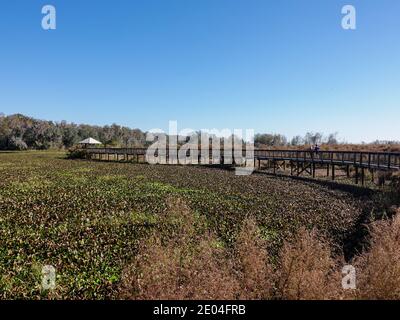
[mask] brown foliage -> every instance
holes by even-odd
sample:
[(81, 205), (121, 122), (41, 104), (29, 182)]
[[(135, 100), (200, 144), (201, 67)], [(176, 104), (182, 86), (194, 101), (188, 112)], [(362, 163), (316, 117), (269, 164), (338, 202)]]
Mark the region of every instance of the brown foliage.
[(356, 258), (354, 263), (357, 267), (357, 279), (358, 297), (364, 299), (400, 299), (400, 215), (398, 214), (391, 220), (375, 222), (371, 228), (371, 245), (368, 251)]
[(240, 299), (266, 299), (271, 297), (273, 289), (273, 270), (269, 262), (268, 254), (265, 249), (266, 245), (264, 241), (261, 239), (255, 220), (249, 219), (244, 221), (241, 231), (236, 242), (235, 250), (238, 258), (239, 281), (241, 286)]
[(334, 298), (338, 293), (337, 289), (340, 283), (339, 275), (334, 271), (337, 269), (335, 260), (331, 256), (331, 249), (329, 243), (325, 240), (320, 240), (315, 230), (310, 232), (302, 228), (292, 243), (286, 242), (281, 250), (279, 267), (276, 273), (277, 297), (281, 299), (297, 300), (302, 299), (327, 299)]
[(168, 205), (171, 211), (170, 222), (176, 223), (178, 211), (181, 219), (172, 236), (167, 239), (154, 235), (144, 243), (133, 263), (126, 268), (122, 282), (121, 297), (131, 299), (206, 299), (210, 300), (227, 299), (279, 299), (290, 300), (355, 299), (400, 299), (400, 214), (391, 221), (375, 222), (371, 228), (370, 249), (352, 260), (357, 272), (357, 290), (344, 291), (341, 285), (342, 281), (341, 268), (345, 262), (340, 259), (332, 257), (332, 244), (314, 230), (308, 231), (302, 227), (292, 241), (285, 241), (274, 268), (270, 262), (265, 242), (260, 236), (256, 222), (252, 219), (245, 220), (237, 237), (234, 247), (229, 249), (219, 242), (216, 236), (206, 231), (198, 233), (193, 226), (197, 223), (189, 208), (180, 200), (174, 200)]
[[(184, 203), (179, 199), (169, 201), (170, 216), (168, 218), (170, 223), (174, 224), (176, 228), (172, 236), (167, 239), (162, 239), (158, 236), (154, 235), (142, 246), (132, 265), (126, 269), (123, 279), (122, 297), (136, 299), (205, 299), (209, 300), (228, 299), (236, 299), (239, 288), (239, 284), (233, 273), (233, 261), (224, 249), (219, 246), (216, 237), (206, 232), (200, 235), (195, 234), (193, 216)], [(180, 218), (175, 214), (181, 213)]]

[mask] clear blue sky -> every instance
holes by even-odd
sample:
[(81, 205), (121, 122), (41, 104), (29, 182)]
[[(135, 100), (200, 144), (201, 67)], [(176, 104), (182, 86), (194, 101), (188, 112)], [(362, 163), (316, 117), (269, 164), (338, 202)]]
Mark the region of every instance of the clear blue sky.
[[(42, 119), (104, 125), (114, 123), (144, 129), (167, 128), (169, 120), (177, 120), (180, 128), (252, 128), (259, 132), (277, 132), (291, 136), (309, 131), (339, 132), (339, 136), (351, 142), (370, 141), (377, 139), (400, 139), (400, 0), (303, 0), (125, 0), (46, 0), (2, 0), (0, 4), (0, 111), (6, 114), (21, 113)], [(57, 31), (44, 31), (41, 27), (41, 7), (51, 3), (57, 8)], [(346, 31), (341, 28), (341, 7), (350, 3), (357, 8), (357, 31)]]

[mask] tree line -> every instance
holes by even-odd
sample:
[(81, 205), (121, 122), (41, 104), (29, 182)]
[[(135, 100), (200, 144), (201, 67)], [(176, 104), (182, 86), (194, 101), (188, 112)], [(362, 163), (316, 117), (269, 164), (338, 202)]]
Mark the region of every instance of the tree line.
[[(146, 133), (138, 129), (133, 129), (115, 124), (108, 126), (96, 126), (92, 125), (68, 123), (65, 121), (58, 122), (39, 120), (21, 114), (17, 114), (6, 116), (0, 113), (0, 150), (21, 150), (32, 149), (41, 150), (56, 148), (69, 148), (86, 138), (91, 137), (100, 141), (107, 146), (122, 147), (143, 147), (151, 143), (146, 141)], [(332, 133), (328, 135), (318, 132), (309, 132), (302, 136), (298, 135), (289, 140), (285, 135), (265, 133), (255, 135), (255, 147), (261, 147), (298, 146), (321, 144), (335, 145), (343, 143), (338, 141), (337, 133)], [(384, 144), (399, 144), (399, 142), (393, 141), (377, 141), (372, 144), (386, 145)]]
[(326, 136), (322, 133), (318, 132), (309, 132), (302, 136), (298, 135), (293, 137), (290, 141), (287, 137), (281, 134), (255, 134), (255, 146), (296, 146), (322, 144), (336, 145), (340, 143), (339, 142), (337, 137), (338, 133), (333, 133)]
[(81, 124), (68, 123), (65, 121), (58, 122), (39, 120), (19, 114), (5, 116), (0, 114), (0, 149), (5, 150), (19, 150), (34, 149), (41, 150), (55, 148), (69, 148), (85, 138), (91, 137), (111, 146), (117, 146), (136, 147), (145, 145), (145, 133), (138, 129), (132, 129), (114, 124), (110, 126), (97, 126)]

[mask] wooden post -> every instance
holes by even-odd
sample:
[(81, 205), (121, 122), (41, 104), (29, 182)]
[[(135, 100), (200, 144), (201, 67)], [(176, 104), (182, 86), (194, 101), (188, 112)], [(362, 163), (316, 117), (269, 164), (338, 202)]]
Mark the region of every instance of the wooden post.
[(331, 165), (327, 164), (327, 177), (329, 177), (330, 173), (330, 166)]
[(276, 174), (276, 164), (274, 160), (273, 163), (273, 173)]
[(332, 180), (335, 180), (335, 166), (336, 165), (332, 164)]
[(314, 162), (312, 165), (312, 175), (314, 179), (316, 175), (316, 166)]
[(359, 171), (358, 166), (355, 166), (355, 183), (358, 184), (359, 182)]
[(348, 164), (346, 170), (347, 178), (350, 178), (350, 167)]
[(364, 186), (365, 182), (365, 170), (363, 166), (361, 169), (361, 178), (362, 186)]

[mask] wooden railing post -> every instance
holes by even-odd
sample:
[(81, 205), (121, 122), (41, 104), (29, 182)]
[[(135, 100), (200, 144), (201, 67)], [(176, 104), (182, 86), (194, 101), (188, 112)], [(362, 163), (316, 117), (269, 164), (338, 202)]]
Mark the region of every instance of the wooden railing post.
[(358, 168), (359, 170), (358, 166), (355, 166), (355, 183), (358, 184), (359, 180), (359, 172)]

